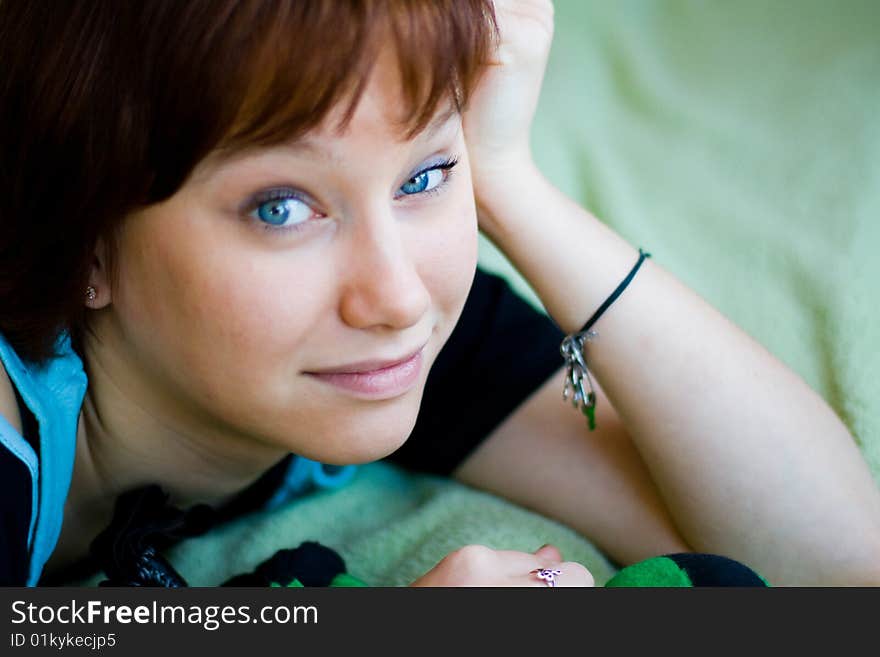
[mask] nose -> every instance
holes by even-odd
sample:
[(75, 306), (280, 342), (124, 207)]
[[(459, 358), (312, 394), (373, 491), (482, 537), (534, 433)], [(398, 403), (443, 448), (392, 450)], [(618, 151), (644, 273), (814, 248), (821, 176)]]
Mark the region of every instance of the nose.
[(430, 307), (430, 294), (423, 283), (414, 260), (414, 253), (407, 247), (399, 219), (389, 210), (374, 211), (368, 216), (363, 215), (354, 222), (348, 253), (348, 262), (344, 265), (343, 288), (340, 305), (341, 318), (350, 326), (362, 329), (384, 327), (401, 330), (417, 324)]

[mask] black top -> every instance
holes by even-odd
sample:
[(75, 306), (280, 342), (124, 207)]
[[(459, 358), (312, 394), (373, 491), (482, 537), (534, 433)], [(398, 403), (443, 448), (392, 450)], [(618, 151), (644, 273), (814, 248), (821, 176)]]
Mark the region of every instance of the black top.
[(478, 269), (474, 282), (459, 321), (437, 358), (428, 377), (420, 411), (412, 435), (388, 460), (417, 471), (448, 475), (510, 414), (565, 363), (559, 350), (564, 334), (553, 321), (526, 302), (501, 277)]
[[(564, 335), (552, 320), (525, 301), (501, 277), (478, 268), (460, 319), (430, 370), (415, 427), (405, 444), (386, 459), (413, 471), (447, 476), (509, 415), (564, 364), (558, 349)], [(30, 516), (30, 476), (16, 457), (0, 445), (0, 585), (23, 585), (27, 579), (27, 538)], [(256, 509), (272, 495), (283, 478), (291, 457), (287, 457), (269, 470), (257, 481), (218, 512), (221, 519), (228, 519)], [(34, 426), (25, 425), (25, 435), (34, 443)], [(41, 580), (41, 584), (58, 584)]]

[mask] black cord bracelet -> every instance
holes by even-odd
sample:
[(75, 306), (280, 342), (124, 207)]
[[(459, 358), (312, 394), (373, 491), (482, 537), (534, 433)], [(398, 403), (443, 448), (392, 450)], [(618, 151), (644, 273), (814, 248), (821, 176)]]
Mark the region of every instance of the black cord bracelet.
[[(587, 418), (588, 426), (591, 431), (595, 429), (595, 412), (596, 398), (591, 378), (585, 361), (584, 350), (584, 343), (598, 334), (590, 329), (621, 294), (632, 280), (646, 258), (652, 257), (650, 253), (644, 252), (640, 247), (638, 261), (624, 279), (613, 292), (600, 306), (577, 333), (569, 335), (564, 338), (559, 349), (567, 364), (567, 373), (562, 398), (567, 401), (569, 393), (573, 390), (572, 405), (576, 407), (580, 406), (581, 411)], [(589, 387), (589, 393), (584, 387), (584, 380)]]
[(652, 254), (644, 252), (640, 247), (638, 261), (627, 275), (614, 291), (601, 305), (580, 330), (579, 333), (588, 332), (595, 323), (622, 293), (632, 280), (646, 258), (650, 258)]

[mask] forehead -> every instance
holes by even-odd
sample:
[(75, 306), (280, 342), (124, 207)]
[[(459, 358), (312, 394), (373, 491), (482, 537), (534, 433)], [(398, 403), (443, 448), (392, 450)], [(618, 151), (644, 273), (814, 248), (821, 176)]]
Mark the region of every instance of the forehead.
[[(384, 108), (374, 102), (375, 98), (365, 93), (350, 123), (340, 132), (327, 128), (325, 124), (336, 125), (329, 120), (320, 128), (309, 132), (299, 137), (273, 145), (248, 147), (231, 150), (214, 150), (196, 168), (192, 176), (194, 180), (210, 176), (219, 169), (270, 149), (283, 151), (285, 155), (296, 156), (320, 161), (330, 166), (341, 166), (345, 165), (338, 149), (340, 142), (364, 140), (370, 142), (379, 139), (387, 143), (403, 144), (407, 141), (401, 137), (399, 127)], [(457, 109), (450, 101), (438, 110), (424, 129), (413, 138), (412, 143), (426, 143), (439, 136), (448, 134), (460, 126), (460, 115)]]
[[(294, 153), (301, 153), (313, 157), (332, 160), (336, 159), (326, 143), (333, 140), (350, 138), (366, 131), (375, 136), (381, 135), (389, 140), (401, 143), (406, 142), (390, 129), (391, 122), (378, 119), (371, 121), (358, 121), (356, 116), (345, 132), (339, 135), (323, 131), (308, 133), (303, 137), (278, 145)], [(446, 132), (457, 124), (458, 112), (455, 107), (446, 107), (435, 115), (422, 132), (416, 135), (412, 142), (425, 142), (429, 141), (438, 135)]]
[[(390, 45), (381, 49), (367, 80), (348, 121), (345, 112), (348, 108), (347, 98), (332, 109), (317, 128), (303, 138), (295, 141), (311, 145), (320, 140), (349, 137), (364, 134), (380, 136), (395, 142), (404, 142), (405, 128), (414, 117), (409, 112), (400, 65), (394, 46)], [(458, 114), (457, 107), (448, 94), (440, 100), (430, 121), (414, 139), (429, 139)], [(339, 131), (335, 128), (344, 124), (344, 128)], [(294, 141), (286, 144), (293, 145)]]

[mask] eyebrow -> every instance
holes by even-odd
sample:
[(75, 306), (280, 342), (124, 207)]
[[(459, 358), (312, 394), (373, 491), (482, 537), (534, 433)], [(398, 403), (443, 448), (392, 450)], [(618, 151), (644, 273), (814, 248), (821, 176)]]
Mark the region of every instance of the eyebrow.
[[(341, 166), (342, 162), (333, 154), (325, 150), (307, 135), (281, 145), (290, 152), (305, 152), (313, 155), (317, 158), (336, 166)], [(448, 105), (446, 109), (435, 116), (417, 136), (424, 139), (428, 139), (434, 136), (441, 128), (445, 127), (452, 118), (460, 113), (454, 105)], [(228, 161), (225, 157), (221, 157), (206, 166), (203, 173), (209, 175), (209, 172), (223, 166)], [(242, 151), (235, 154), (241, 155)]]
[[(339, 165), (343, 164), (335, 156), (329, 153), (316, 143), (307, 135), (298, 139), (284, 144), (284, 148), (293, 151), (303, 151), (311, 154), (332, 164)], [(424, 139), (429, 139), (435, 135), (441, 128), (445, 127), (452, 118), (459, 114), (458, 110), (453, 104), (445, 110), (435, 116), (417, 136)]]
[(458, 109), (454, 106), (449, 106), (446, 110), (436, 116), (432, 120), (420, 134), (419, 136), (431, 137), (449, 122), (451, 119), (459, 114)]

